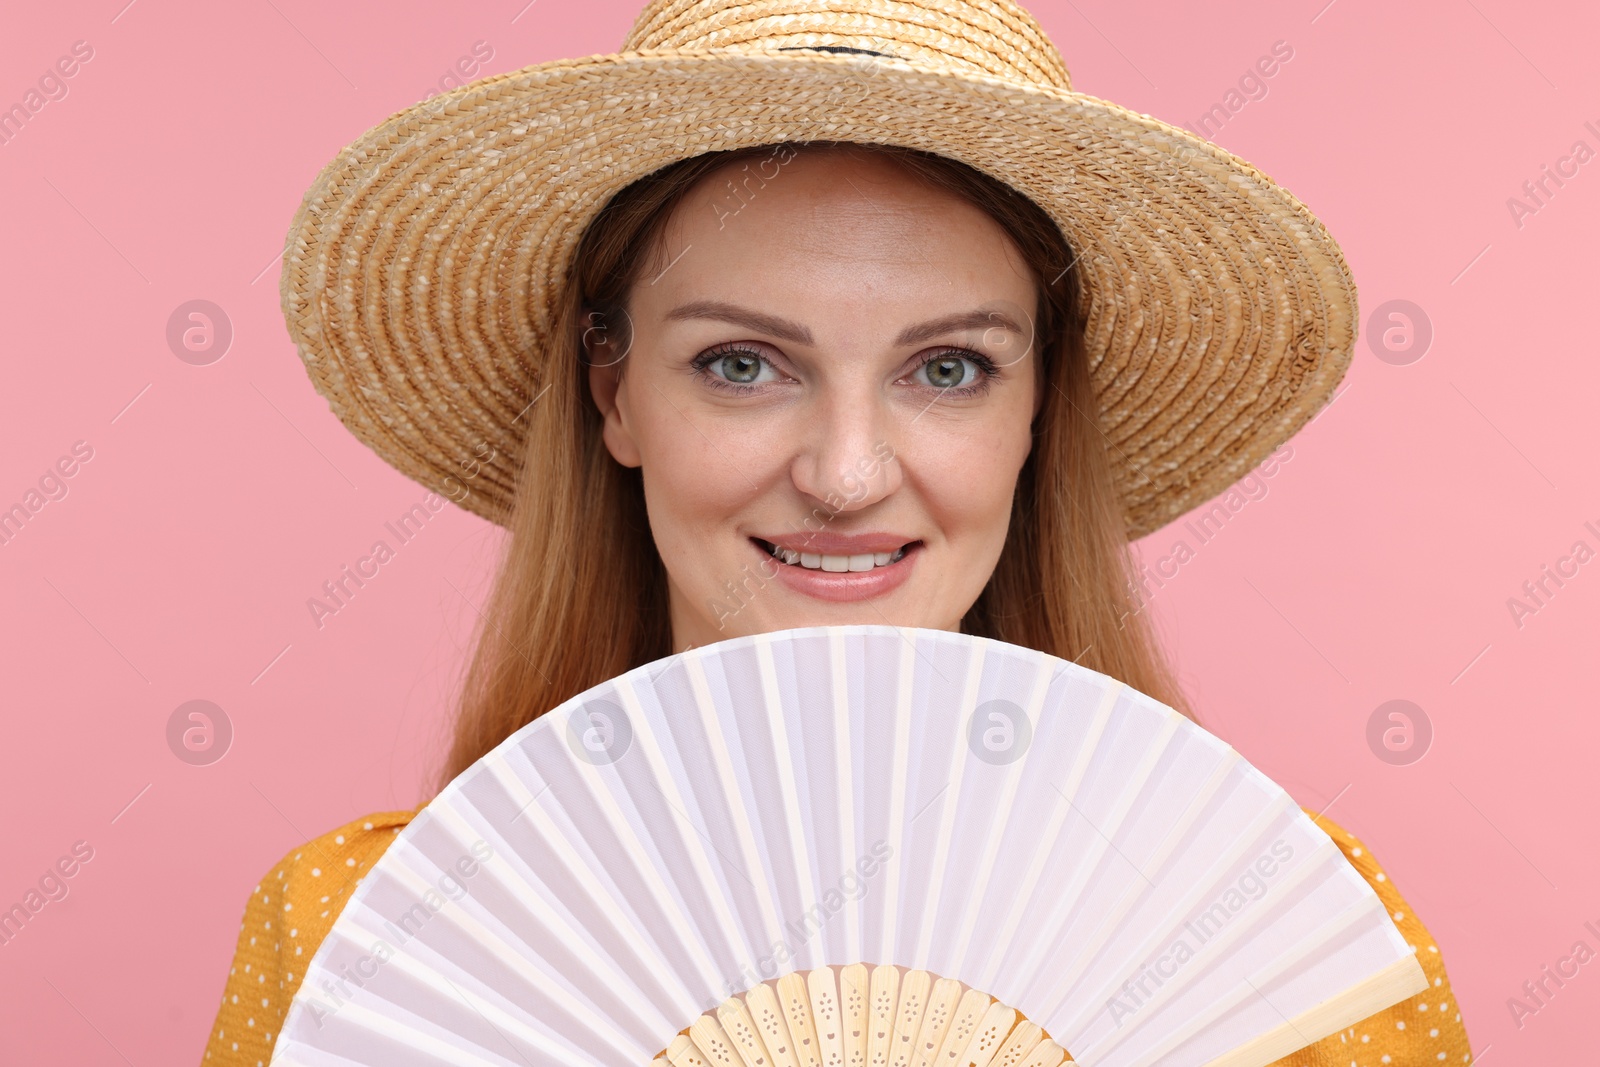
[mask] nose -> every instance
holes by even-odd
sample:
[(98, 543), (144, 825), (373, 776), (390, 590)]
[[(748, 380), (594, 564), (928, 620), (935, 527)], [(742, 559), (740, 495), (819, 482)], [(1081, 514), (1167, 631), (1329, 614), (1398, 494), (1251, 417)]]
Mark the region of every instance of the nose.
[(819, 399), (806, 414), (806, 428), (802, 431), (791, 467), (793, 485), (832, 512), (864, 510), (895, 492), (903, 480), (900, 462), (896, 449), (893, 415), (885, 399), (869, 390), (843, 390)]

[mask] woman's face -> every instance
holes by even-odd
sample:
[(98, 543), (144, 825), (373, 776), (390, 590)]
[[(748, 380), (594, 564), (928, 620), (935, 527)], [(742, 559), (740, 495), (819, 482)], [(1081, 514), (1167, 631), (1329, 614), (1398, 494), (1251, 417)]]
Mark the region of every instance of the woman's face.
[(668, 576), (674, 651), (753, 633), (825, 624), (885, 624), (956, 630), (994, 570), (1005, 540), (1015, 482), (1031, 446), (1030, 425), (1040, 399), (1033, 340), (1034, 282), (1014, 245), (990, 215), (951, 193), (929, 187), (887, 160), (837, 151), (782, 149), (710, 173), (681, 201), (665, 228), (663, 266), (648, 270), (629, 295), (632, 347), (623, 354), (590, 332), (591, 388), (605, 418), (604, 441), (617, 462), (640, 468), (651, 529)]

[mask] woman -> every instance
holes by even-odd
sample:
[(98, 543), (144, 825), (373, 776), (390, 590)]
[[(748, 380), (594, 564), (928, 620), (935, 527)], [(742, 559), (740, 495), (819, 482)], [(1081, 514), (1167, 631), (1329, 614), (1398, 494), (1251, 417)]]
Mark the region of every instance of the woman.
[[(866, 35), (859, 13), (797, 0), (786, 8), (806, 25), (663, 2), (645, 9), (627, 47), (682, 50), (599, 65), (552, 64), (457, 91), (462, 130), (501, 109), (521, 148), (578, 170), (533, 195), (529, 164), (470, 136), (423, 129), (447, 108), (389, 120), (326, 169), (297, 217), (284, 281), (285, 313), (319, 388), (358, 435), (398, 468), (511, 530), (439, 780), (440, 788), (532, 718), (595, 684), (667, 654), (734, 636), (825, 623), (883, 623), (959, 630), (1033, 647), (1105, 672), (1190, 714), (1139, 610), (1126, 543), (1216, 494), (1279, 445), (1328, 398), (1349, 357), (1355, 296), (1335, 245), (1296, 201), (1240, 161), (1154, 121), (1069, 92), (1059, 58), (1025, 12), (1004, 5), (965, 9), (966, 42), (926, 34), (950, 12), (882, 7)], [(253, 891), (205, 1062), (264, 1064), (304, 970), (352, 889), (413, 813), (388, 811), (356, 820), (292, 850)], [(1471, 1052), (1435, 943), (1360, 842), (1323, 816), (1317, 820), (1383, 900), (1420, 959), (1432, 988), (1279, 1061), (1284, 1064), (1468, 1062)], [(1020, 109), (1019, 81), (1101, 123), (1099, 147), (1051, 168), (1025, 162), (1043, 149), (979, 103), (992, 91)], [(729, 132), (684, 105), (670, 139), (650, 134), (654, 112), (636, 105), (689, 71), (728, 91), (723, 122), (782, 101), (784, 138), (765, 126)], [(631, 93), (611, 118), (652, 150), (617, 163), (602, 126), (572, 116), (541, 129), (537, 116)], [(950, 126), (938, 133), (925, 118), (871, 133), (869, 111), (907, 113), (937, 85)], [(442, 182), (422, 144), (457, 148), (455, 199), (434, 194)], [(1237, 189), (1205, 183), (1211, 167), (1251, 181), (1251, 214), (1229, 210)], [(1128, 151), (1153, 130), (1167, 138), (1158, 169)], [(732, 41), (749, 54), (709, 60), (694, 44)], [(982, 148), (985, 132), (1000, 126), (1016, 145)], [(825, 54), (844, 48), (895, 58), (862, 62)], [(1269, 226), (1269, 195), (1290, 225)], [(957, 103), (985, 120), (967, 127)]]

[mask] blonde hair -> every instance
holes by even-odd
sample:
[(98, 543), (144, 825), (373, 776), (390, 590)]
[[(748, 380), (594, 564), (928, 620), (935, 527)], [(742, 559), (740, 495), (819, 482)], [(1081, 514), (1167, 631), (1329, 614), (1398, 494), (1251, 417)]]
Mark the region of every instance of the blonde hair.
[(836, 149), (874, 153), (986, 210), (1008, 233), (1037, 279), (1039, 302), (1035, 334), (1043, 399), (1033, 425), (1034, 444), (1019, 475), (1004, 548), (990, 580), (961, 623), (961, 631), (1026, 646), (1101, 671), (1193, 717), (1138, 602), (1121, 501), (1113, 480), (1078, 319), (1073, 254), (1056, 225), (1033, 201), (988, 175), (950, 158), (898, 146), (814, 142), (773, 145), (700, 155), (662, 168), (617, 193), (587, 228), (573, 261), (552, 334), (558, 340), (543, 362), (528, 423), (507, 537), (460, 693), (450, 748), (436, 785), (440, 788), (532, 719), (599, 683), (672, 653), (665, 571), (650, 534), (639, 469), (617, 464), (602, 443), (600, 414), (589, 393), (584, 332), (605, 329), (614, 349), (628, 349), (627, 296), (636, 280), (660, 269), (662, 229), (685, 194), (713, 170), (767, 153)]

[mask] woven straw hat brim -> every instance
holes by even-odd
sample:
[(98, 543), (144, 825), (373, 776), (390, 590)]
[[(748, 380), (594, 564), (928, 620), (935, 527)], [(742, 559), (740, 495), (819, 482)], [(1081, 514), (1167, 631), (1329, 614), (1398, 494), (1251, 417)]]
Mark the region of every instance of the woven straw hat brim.
[(1301, 201), (1245, 161), (1179, 127), (1069, 89), (967, 73), (929, 70), (895, 59), (824, 53), (658, 49), (551, 62), (481, 80), (395, 114), (340, 151), (311, 186), (290, 227), (280, 288), (287, 328), (318, 390), (357, 437), (402, 472), (496, 524), (508, 521), (521, 440), (544, 382), (554, 304), (580, 236), (613, 193), (661, 166), (706, 152), (787, 141), (836, 140), (899, 144), (955, 158), (1000, 179), (1036, 201), (1057, 223), (1077, 255), (1082, 319), (1107, 445), (1134, 539), (1225, 490), (1306, 423), (1329, 398), (1350, 361), (1357, 319), (1356, 289), (1338, 245)]

